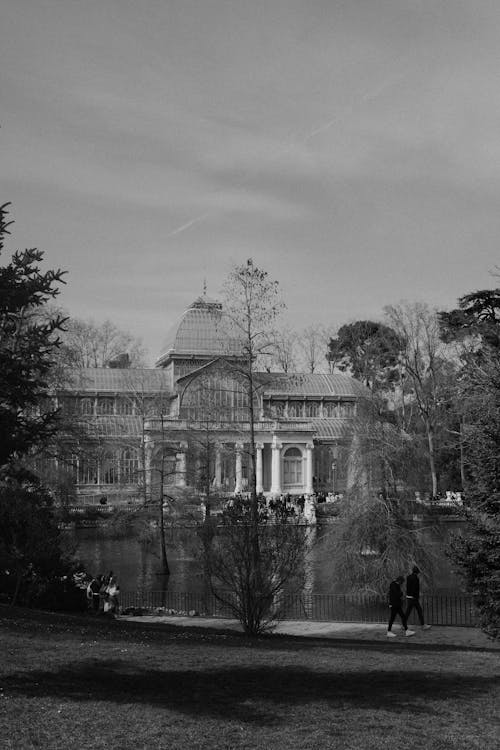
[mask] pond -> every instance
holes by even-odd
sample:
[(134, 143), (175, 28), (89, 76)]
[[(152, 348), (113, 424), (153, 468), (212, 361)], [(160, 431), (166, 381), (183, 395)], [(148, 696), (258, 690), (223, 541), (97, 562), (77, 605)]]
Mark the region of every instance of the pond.
[[(155, 529), (151, 529), (147, 541), (132, 528), (127, 528), (117, 537), (110, 536), (108, 531), (101, 527), (72, 529), (66, 532), (71, 545), (89, 573), (95, 575), (112, 570), (117, 577), (122, 590), (148, 592), (162, 589), (165, 581), (161, 572), (158, 535)], [(177, 527), (168, 531), (167, 552), (171, 574), (168, 583), (168, 589), (188, 593), (200, 593), (203, 589), (203, 576), (197, 553), (196, 530), (191, 527)], [(311, 550), (307, 567), (307, 588), (310, 594), (343, 594), (342, 582), (337, 579), (332, 561), (335, 542), (335, 523), (318, 524), (313, 530)], [(459, 593), (464, 591), (461, 580), (453, 571), (444, 551), (452, 533), (460, 530), (460, 524), (453, 520), (441, 521), (438, 528), (423, 531), (435, 554), (436, 564), (432, 577), (432, 591), (437, 594)]]

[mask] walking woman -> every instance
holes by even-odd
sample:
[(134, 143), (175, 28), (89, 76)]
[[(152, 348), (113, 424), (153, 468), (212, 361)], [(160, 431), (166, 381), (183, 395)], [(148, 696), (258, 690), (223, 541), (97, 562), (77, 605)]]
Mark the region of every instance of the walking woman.
[(389, 589), (389, 595), (390, 617), (388, 625), (387, 636), (390, 637), (396, 637), (396, 633), (392, 633), (392, 626), (397, 615), (399, 615), (405, 632), (405, 636), (409, 637), (414, 635), (416, 633), (408, 629), (406, 617), (402, 607), (402, 601), (403, 597), (401, 585), (404, 581), (404, 576), (399, 576), (391, 582)]

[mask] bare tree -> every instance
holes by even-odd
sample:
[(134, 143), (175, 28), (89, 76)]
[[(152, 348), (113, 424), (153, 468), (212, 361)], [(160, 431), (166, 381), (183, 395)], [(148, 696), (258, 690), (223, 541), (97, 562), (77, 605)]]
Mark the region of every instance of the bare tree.
[(328, 370), (327, 363), (327, 356), (328, 342), (333, 334), (327, 327), (321, 324), (312, 324), (303, 329), (298, 335), (297, 344), (305, 370), (310, 373), (318, 371), (324, 372)]
[(228, 369), (242, 384), (246, 397), (243, 418), (247, 428), (245, 439), (248, 445), (249, 468), (249, 498), (235, 498), (234, 506), (226, 511), (222, 528), (218, 528), (213, 524), (206, 525), (199, 531), (203, 544), (204, 565), (213, 594), (232, 609), (249, 635), (255, 635), (266, 629), (278, 614), (277, 597), (287, 582), (291, 584), (300, 571), (298, 561), (303, 552), (307, 533), (305, 527), (278, 521), (269, 522), (265, 514), (261, 513), (256, 488), (256, 455), (255, 430), (262, 379), (257, 376), (256, 363), (261, 357), (273, 352), (276, 339), (275, 320), (283, 308), (277, 282), (270, 280), (266, 272), (257, 268), (250, 259), (245, 265), (236, 267), (229, 276), (224, 289), (226, 301), (225, 311), (228, 328), (227, 337), (238, 341), (241, 355), (227, 359)]
[(385, 311), (389, 324), (398, 336), (401, 343), (401, 360), (406, 387), (409, 391), (409, 398), (415, 406), (424, 426), (427, 441), (428, 457), (433, 497), (438, 494), (438, 488), (436, 440), (436, 433), (445, 400), (452, 363), (447, 346), (442, 340), (437, 312), (422, 303), (401, 303), (397, 305), (385, 307)]
[(97, 323), (92, 320), (83, 320), (76, 318), (69, 318), (64, 326), (66, 330), (62, 337), (63, 342), (62, 353), (64, 359), (69, 366), (82, 368), (93, 367), (103, 367), (115, 363), (118, 357), (119, 367), (139, 367), (144, 366), (145, 350), (140, 339), (134, 337), (128, 332), (122, 331), (114, 324), (108, 320), (101, 324)]
[[(259, 528), (259, 576), (255, 573), (255, 531), (250, 515), (250, 509), (243, 499), (237, 499), (233, 505), (224, 511), (217, 528), (213, 523), (204, 525), (200, 530), (204, 554), (205, 568), (214, 596), (231, 610), (236, 618), (241, 622), (246, 633), (253, 636), (270, 629), (283, 616), (286, 605), (284, 590), (301, 590), (304, 582), (304, 562), (308, 547), (309, 531), (297, 518), (287, 521), (270, 521), (263, 518)], [(212, 586), (216, 580), (222, 588)]]
[(272, 352), (271, 356), (266, 358), (271, 362), (265, 362), (265, 369), (269, 371), (276, 369), (285, 373), (291, 372), (296, 368), (297, 355), (297, 334), (288, 326), (282, 326), (274, 332), (274, 339)]
[(243, 356), (230, 364), (243, 380), (247, 395), (247, 402), (249, 433), (250, 479), (249, 483), (252, 506), (252, 522), (256, 527), (258, 523), (258, 506), (256, 488), (256, 458), (255, 431), (256, 413), (261, 386), (261, 382), (256, 376), (255, 366), (258, 358), (273, 353), (276, 336), (275, 321), (285, 306), (280, 296), (278, 282), (269, 279), (268, 274), (254, 265), (253, 260), (249, 259), (245, 265), (235, 267), (229, 276), (224, 286), (225, 300), (225, 316), (229, 324), (232, 336), (238, 343)]

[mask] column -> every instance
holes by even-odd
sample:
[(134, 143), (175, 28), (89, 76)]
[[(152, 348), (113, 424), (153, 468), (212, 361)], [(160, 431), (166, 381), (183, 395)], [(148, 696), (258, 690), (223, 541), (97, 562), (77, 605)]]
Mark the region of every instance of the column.
[(188, 447), (186, 442), (180, 442), (180, 451), (176, 455), (177, 466), (176, 467), (177, 482), (177, 486), (181, 487), (185, 487), (187, 483), (186, 479), (187, 469), (186, 452)]
[(152, 485), (153, 457), (154, 442), (149, 435), (146, 435), (144, 441), (144, 456), (143, 479), (146, 497), (150, 498)]
[(281, 482), (281, 452), (282, 444), (277, 439), (276, 435), (274, 435), (272, 445), (271, 483), (271, 493), (278, 495), (282, 493)]
[(222, 465), (221, 448), (218, 446), (216, 446), (215, 451), (215, 475), (214, 480), (215, 478), (214, 484), (217, 488), (221, 487), (222, 481)]
[(242, 492), (242, 457), (243, 445), (238, 442), (235, 446), (235, 490), (235, 494), (238, 494)]
[(306, 443), (306, 465), (305, 480), (306, 478), (305, 487), (305, 493), (309, 495), (313, 494), (314, 490), (313, 483), (313, 443)]
[(263, 493), (263, 447), (264, 449), (263, 443), (256, 443), (256, 465), (255, 469), (256, 475), (256, 490), (257, 494)]

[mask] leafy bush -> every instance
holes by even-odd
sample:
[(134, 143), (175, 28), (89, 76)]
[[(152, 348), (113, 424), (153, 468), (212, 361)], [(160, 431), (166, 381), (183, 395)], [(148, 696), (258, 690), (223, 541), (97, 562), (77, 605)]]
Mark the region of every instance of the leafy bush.
[(52, 497), (44, 488), (36, 484), (12, 480), (0, 483), (0, 575), (2, 587), (12, 604), (21, 604), (25, 606), (37, 606), (52, 609), (80, 609), (81, 594), (74, 577), (77, 563), (63, 553), (60, 533), (53, 509)]

